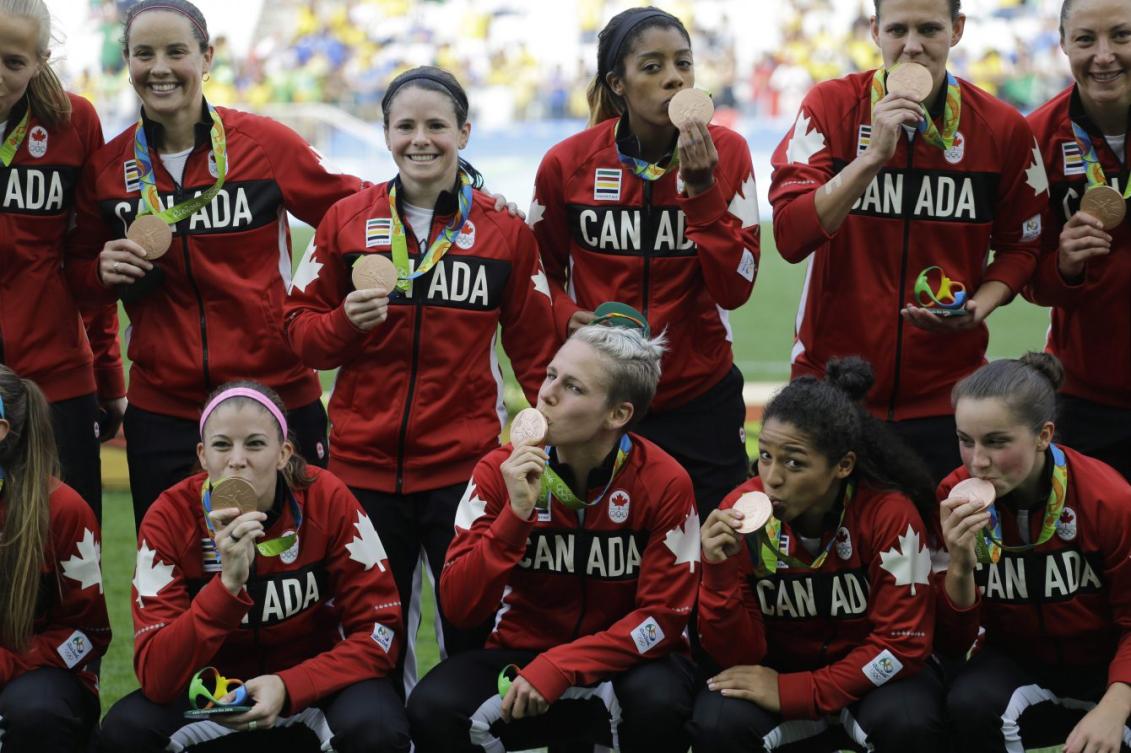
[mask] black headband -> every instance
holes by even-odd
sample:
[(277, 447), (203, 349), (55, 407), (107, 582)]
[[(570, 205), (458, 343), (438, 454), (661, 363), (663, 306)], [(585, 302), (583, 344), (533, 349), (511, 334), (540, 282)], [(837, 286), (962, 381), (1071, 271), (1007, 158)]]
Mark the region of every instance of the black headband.
[(638, 8), (626, 12), (626, 16), (616, 30), (606, 50), (606, 54), (599, 62), (598, 76), (601, 83), (607, 86), (606, 77), (616, 66), (621, 57), (622, 49), (625, 42), (635, 29), (645, 22), (657, 18), (663, 18), (678, 25), (678, 19), (667, 12), (653, 8)]
[(390, 103), (397, 92), (407, 84), (417, 80), (427, 80), (442, 86), (450, 95), (458, 103), (465, 109), (469, 108), (467, 96), (463, 91), (446, 80), (428, 71), (418, 71), (409, 73), (395, 81), (386, 92), (385, 97), (386, 101)]

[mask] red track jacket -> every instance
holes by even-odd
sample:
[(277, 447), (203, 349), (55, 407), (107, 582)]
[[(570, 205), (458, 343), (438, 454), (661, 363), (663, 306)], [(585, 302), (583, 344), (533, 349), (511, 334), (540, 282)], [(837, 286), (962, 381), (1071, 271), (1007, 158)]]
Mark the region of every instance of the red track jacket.
[(563, 141), (549, 151), (538, 169), (533, 202), (528, 219), (538, 238), (554, 298), (555, 318), (564, 337), (569, 319), (578, 309), (593, 310), (602, 302), (613, 300), (630, 304), (645, 314), (654, 332), (668, 331), (669, 348), (663, 362), (663, 375), (652, 408), (657, 411), (678, 407), (715, 386), (733, 366), (728, 312), (743, 305), (751, 294), (760, 257), (760, 227), (754, 176), (748, 144), (738, 133), (716, 125), (709, 129), (719, 155), (714, 187), (699, 196), (686, 198), (675, 170), (650, 183), (639, 178), (619, 161), (613, 135), (617, 119), (610, 119)]
[[(633, 446), (628, 460), (598, 504), (586, 509), (583, 517), (552, 500), (548, 514), (536, 510), (529, 520), (520, 520), (512, 510), (499, 466), (512, 452), (509, 444), (490, 453), (479, 462), (456, 515), (456, 537), (450, 545), (440, 584), (440, 599), (454, 625), (478, 625), (495, 613), (495, 625), (486, 646), (542, 652), (520, 672), (548, 701), (553, 703), (568, 687), (595, 683), (644, 662), (687, 648), (683, 637), (699, 578), (699, 521), (690, 479), (680, 465), (656, 445), (632, 433)], [(611, 455), (604, 474), (613, 469)]]
[(1016, 292), (1030, 279), (1036, 262), (1041, 212), (1046, 206), (1048, 185), (1043, 163), (1027, 124), (1016, 110), (961, 80), (961, 117), (954, 146), (945, 153), (922, 138), (901, 138), (895, 154), (873, 181), (834, 235), (824, 233), (815, 208), (815, 194), (867, 147), (870, 131), (870, 71), (821, 83), (808, 92), (796, 122), (774, 153), (770, 199), (774, 208), (774, 232), (780, 254), (793, 264), (809, 258), (795, 332), (792, 376), (822, 373), (829, 357), (859, 354), (873, 364), (877, 383), (868, 396), (868, 408), (879, 418), (897, 420), (951, 414), (950, 393), (953, 383), (982, 364), (989, 334), (985, 326), (959, 333), (931, 333), (904, 322), (899, 311), (913, 299), (916, 277), (926, 267), (939, 265), (951, 279), (962, 282), (970, 296), (986, 281), (1000, 281)]

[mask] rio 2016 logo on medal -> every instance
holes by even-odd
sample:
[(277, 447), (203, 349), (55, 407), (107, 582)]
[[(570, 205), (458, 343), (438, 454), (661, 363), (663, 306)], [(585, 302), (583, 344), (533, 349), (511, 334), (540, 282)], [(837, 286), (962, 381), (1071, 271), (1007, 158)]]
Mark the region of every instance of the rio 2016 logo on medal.
[(967, 292), (963, 284), (948, 277), (940, 266), (930, 266), (920, 272), (914, 286), (915, 303), (934, 315), (946, 317), (968, 315), (965, 305), (967, 300)]

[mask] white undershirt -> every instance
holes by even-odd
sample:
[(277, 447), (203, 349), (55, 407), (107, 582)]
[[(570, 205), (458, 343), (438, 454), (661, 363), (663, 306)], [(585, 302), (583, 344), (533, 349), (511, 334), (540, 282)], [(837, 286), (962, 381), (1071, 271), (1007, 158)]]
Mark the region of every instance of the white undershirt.
[(7, 124), (7, 120), (3, 121), (0, 121), (0, 135), (2, 135), (6, 129)]
[(1110, 135), (1104, 134), (1104, 138), (1107, 144), (1120, 160), (1121, 162), (1125, 162), (1125, 146), (1126, 134), (1114, 135)]
[(402, 206), (405, 212), (407, 223), (411, 228), (419, 244), (427, 243), (430, 234), (433, 215), (433, 210), (412, 205), (402, 201)]
[(178, 185), (183, 184), (183, 175), (188, 155), (194, 150), (191, 148), (180, 152), (167, 154), (160, 154), (161, 161), (170, 174)]
[(807, 537), (799, 535), (797, 538), (800, 545), (808, 552), (810, 556), (816, 556), (821, 546), (821, 541), (820, 537)]

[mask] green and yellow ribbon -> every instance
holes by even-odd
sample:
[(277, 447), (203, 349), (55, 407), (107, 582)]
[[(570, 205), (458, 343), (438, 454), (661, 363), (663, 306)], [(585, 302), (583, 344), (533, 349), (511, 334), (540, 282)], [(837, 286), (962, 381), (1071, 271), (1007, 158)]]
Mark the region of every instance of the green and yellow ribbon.
[(646, 181), (652, 182), (661, 178), (668, 172), (679, 167), (679, 151), (677, 146), (666, 166), (662, 166), (658, 163), (649, 163), (644, 160), (627, 155), (621, 152), (617, 139), (621, 120), (614, 125), (614, 143), (619, 161), (626, 166), (638, 177)]
[[(961, 92), (957, 79), (947, 71), (947, 83), (946, 100), (943, 117), (943, 129), (940, 133), (925, 106), (920, 102), (922, 118), (916, 128), (930, 144), (944, 150), (950, 149), (953, 145), (961, 115)], [(874, 120), (875, 107), (886, 94), (886, 71), (882, 67), (875, 71), (871, 86), (871, 105), (872, 119)]]
[(632, 448), (632, 442), (628, 435), (624, 434), (620, 439), (612, 472), (601, 494), (591, 501), (579, 498), (552, 467), (547, 464), (541, 478), (541, 489), (539, 499), (535, 505), (541, 509), (548, 509), (551, 498), (555, 498), (570, 510), (579, 510), (597, 505), (604, 497), (615, 479), (627, 461)]
[(845, 488), (841, 514), (832, 536), (820, 554), (808, 564), (788, 554), (788, 546), (783, 547), (783, 526), (776, 516), (772, 516), (763, 528), (753, 536), (748, 538), (748, 545), (755, 556), (755, 564), (759, 570), (772, 574), (776, 573), (781, 562), (792, 568), (806, 570), (819, 570), (826, 560), (828, 555), (836, 541), (837, 533), (843, 525), (848, 506), (854, 494), (854, 484), (850, 481)]
[[(1085, 175), (1088, 188), (1107, 185), (1107, 180), (1090, 136), (1084, 128), (1074, 121), (1070, 121), (1076, 143), (1081, 153), (1082, 158), (1085, 163)], [(1122, 194), (1125, 200), (1131, 197), (1131, 180), (1127, 181)]]
[(1048, 541), (1062, 524), (1060, 519), (1065, 506), (1068, 484), (1068, 474), (1066, 456), (1058, 446), (1051, 444), (1050, 448), (1054, 464), (1051, 481), (1051, 489), (1048, 497), (1041, 531), (1036, 542), (1028, 545), (1010, 546), (1002, 544), (1002, 527), (1000, 517), (994, 505), (989, 508), (991, 516), (990, 526), (983, 529), (982, 534), (975, 542), (977, 561), (983, 564), (997, 563), (1000, 559), (1003, 551), (1012, 552), (1023, 552), (1032, 550)]
[(0, 162), (5, 167), (9, 167), (14, 159), (15, 155), (27, 132), (30, 113), (30, 105), (25, 111), (21, 119), (9, 135), (0, 146)]
[[(271, 557), (278, 556), (292, 547), (296, 541), (303, 519), (302, 510), (290, 489), (286, 488), (286, 493), (294, 524), (294, 531), (277, 538), (263, 541), (256, 543), (256, 549), (262, 556)], [(205, 521), (211, 537), (215, 542), (216, 529), (210, 515), (212, 511), (211, 497), (212, 489), (212, 480), (205, 480), (202, 486), (201, 495)], [(217, 545), (216, 552), (217, 562), (221, 561), (221, 556)]]
[(134, 154), (139, 170), (144, 209), (139, 215), (153, 214), (169, 224), (174, 225), (190, 217), (213, 200), (224, 185), (227, 169), (227, 146), (225, 129), (219, 114), (213, 106), (207, 105), (213, 123), (210, 130), (211, 146), (216, 164), (217, 178), (215, 184), (199, 195), (163, 210), (156, 183), (156, 179), (143, 121), (140, 117), (135, 128)]
[(469, 218), (472, 201), (472, 179), (466, 171), (460, 169), (459, 174), (458, 212), (432, 243), (414, 271), (409, 270), (407, 243), (405, 230), (397, 209), (397, 188), (395, 182), (389, 191), (389, 200), (392, 231), (391, 243), (392, 259), (398, 272), (397, 289), (402, 293), (407, 293), (412, 280), (420, 277), (432, 270), (448, 251)]

